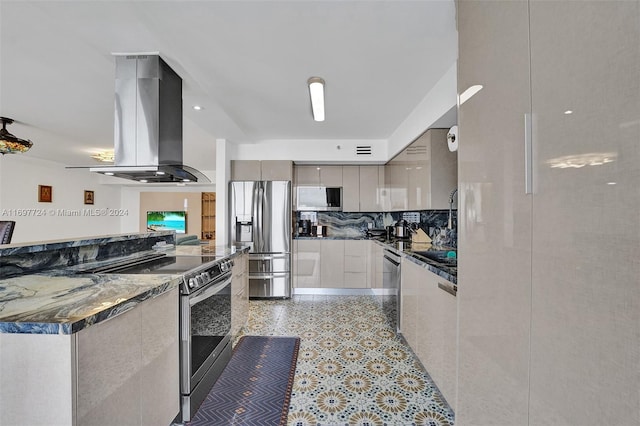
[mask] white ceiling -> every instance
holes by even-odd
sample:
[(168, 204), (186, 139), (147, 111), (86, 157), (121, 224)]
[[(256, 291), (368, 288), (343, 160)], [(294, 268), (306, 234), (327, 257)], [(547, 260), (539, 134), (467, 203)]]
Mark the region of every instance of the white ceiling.
[[(8, 130), (35, 143), (28, 155), (72, 165), (93, 165), (88, 152), (113, 146), (114, 52), (158, 52), (183, 79), (185, 163), (203, 170), (215, 169), (214, 138), (225, 138), (233, 142), (256, 143), (267, 140), (387, 139), (458, 57), (454, 0), (386, 1), (14, 1), (0, 0), (0, 114), (17, 120)], [(326, 79), (326, 122), (318, 123), (312, 120), (306, 82), (311, 75)], [(203, 111), (191, 110), (193, 104), (203, 105)]]

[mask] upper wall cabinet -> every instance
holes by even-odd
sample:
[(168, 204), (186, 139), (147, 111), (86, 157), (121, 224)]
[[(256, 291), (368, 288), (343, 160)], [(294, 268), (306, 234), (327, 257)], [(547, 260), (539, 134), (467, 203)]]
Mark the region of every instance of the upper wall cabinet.
[(343, 166), (343, 211), (348, 212), (379, 212), (385, 210), (384, 197), (385, 192), (384, 175), (384, 166), (368, 165), (364, 166)]
[(292, 161), (284, 160), (231, 160), (231, 180), (236, 180), (257, 181), (261, 180), (270, 181), (289, 181), (293, 180), (293, 165)]
[(390, 194), (390, 210), (399, 210), (448, 209), (449, 193), (457, 187), (457, 153), (448, 151), (446, 136), (449, 129), (429, 129), (389, 162), (386, 167), (387, 186)]
[(338, 187), (343, 186), (342, 166), (312, 165), (295, 165), (295, 184), (299, 186), (315, 186)]

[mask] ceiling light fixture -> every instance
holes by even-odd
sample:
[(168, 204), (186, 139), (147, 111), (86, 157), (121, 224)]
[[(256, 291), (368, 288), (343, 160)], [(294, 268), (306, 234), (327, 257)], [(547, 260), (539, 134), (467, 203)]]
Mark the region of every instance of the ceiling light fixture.
[(0, 117), (0, 119), (2, 122), (2, 129), (0, 129), (0, 153), (4, 155), (8, 153), (23, 153), (27, 151), (31, 148), (33, 144), (30, 140), (26, 140), (18, 138), (10, 133), (6, 129), (6, 124), (12, 124), (15, 120), (8, 118), (4, 117)]
[(315, 121), (324, 121), (325, 117), (324, 98), (324, 88), (325, 82), (322, 78), (318, 77), (310, 77), (307, 82), (309, 87), (313, 117)]
[(101, 152), (95, 154), (90, 157), (97, 160), (97, 161), (104, 162), (114, 162), (114, 156), (115, 158), (114, 150), (112, 149), (110, 150), (105, 150)]
[(202, 107), (198, 105), (194, 105), (193, 108), (194, 110), (199, 111), (203, 109)]
[(110, 176), (114, 176), (114, 173), (112, 172), (105, 172), (104, 175)]

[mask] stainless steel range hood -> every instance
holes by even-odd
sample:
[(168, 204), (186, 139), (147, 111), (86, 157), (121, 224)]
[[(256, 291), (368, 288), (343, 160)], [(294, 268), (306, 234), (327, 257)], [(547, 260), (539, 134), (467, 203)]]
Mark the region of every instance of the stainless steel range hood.
[(196, 169), (183, 165), (182, 80), (158, 55), (142, 55), (116, 55), (115, 114), (115, 125), (114, 166), (91, 167), (90, 171), (143, 182), (209, 182), (208, 178)]

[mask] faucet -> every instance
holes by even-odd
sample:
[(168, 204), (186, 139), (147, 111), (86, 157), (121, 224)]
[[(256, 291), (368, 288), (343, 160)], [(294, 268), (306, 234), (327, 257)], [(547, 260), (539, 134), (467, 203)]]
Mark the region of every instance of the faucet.
[(448, 229), (453, 229), (453, 216), (452, 211), (453, 209), (454, 197), (458, 191), (457, 187), (450, 193), (449, 201), (449, 205), (448, 224)]

